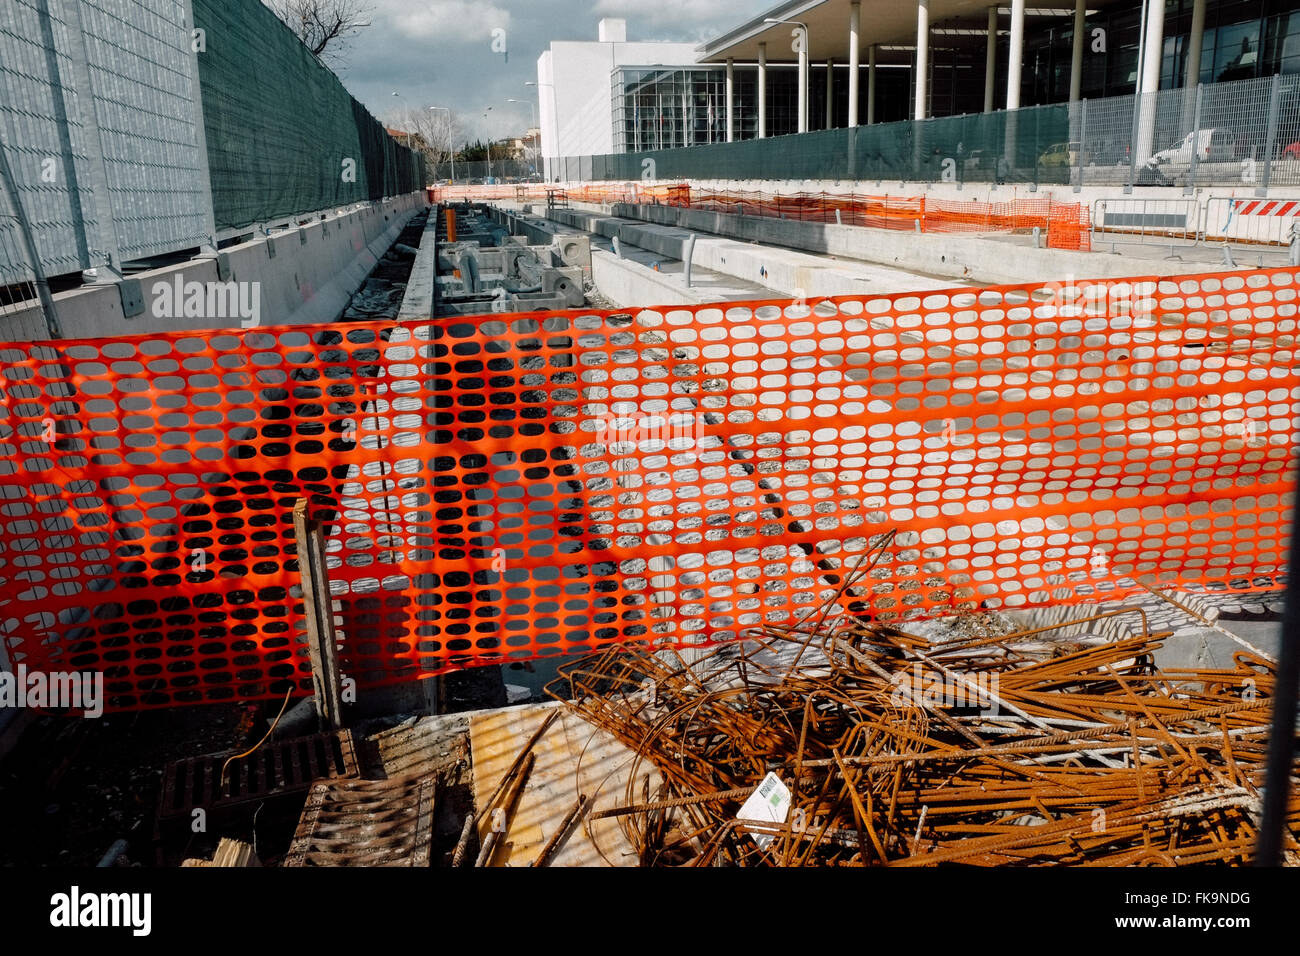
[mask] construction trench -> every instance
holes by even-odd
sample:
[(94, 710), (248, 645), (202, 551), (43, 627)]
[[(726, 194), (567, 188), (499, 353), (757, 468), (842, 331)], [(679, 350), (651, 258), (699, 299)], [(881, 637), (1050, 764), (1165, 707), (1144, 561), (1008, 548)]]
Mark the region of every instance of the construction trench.
[[(1131, 279), (1106, 260), (1098, 278), (1053, 284), (1007, 278), (1008, 269), (1042, 270), (1033, 247), (1011, 264), (1005, 239), (988, 267), (937, 260), (915, 236), (906, 263), (809, 251), (859, 226), (786, 227), (793, 245), (737, 239), (745, 225), (710, 212), (713, 232), (668, 205), (580, 202), (554, 191), (542, 200), (440, 203), (399, 236), (398, 270), (372, 274), (336, 324), (79, 341), (56, 358), (47, 345), (6, 346), (8, 425), (32, 451), (13, 518), (42, 513), (56, 523), (9, 522), (5, 546), (33, 554), (6, 635), (11, 654), (34, 669), (97, 668), (106, 673), (107, 717), (92, 722), (37, 716), (4, 762), (0, 808), (36, 822), (6, 846), (6, 862), (168, 866), (931, 866), (1250, 864), (1259, 838), (1294, 486), (1295, 269), (1216, 271), (1196, 262)], [(62, 387), (54, 445), (36, 445), (47, 412), (32, 382)], [(153, 424), (104, 425), (113, 392), (153, 396), (124, 408)], [(1284, 820), (1284, 861), (1297, 863), (1300, 810), (1293, 780)], [(85, 586), (53, 588), (74, 544), (99, 550), (78, 565)], [(228, 448), (207, 431), (238, 426)], [(131, 600), (108, 601), (97, 592), (129, 588)]]

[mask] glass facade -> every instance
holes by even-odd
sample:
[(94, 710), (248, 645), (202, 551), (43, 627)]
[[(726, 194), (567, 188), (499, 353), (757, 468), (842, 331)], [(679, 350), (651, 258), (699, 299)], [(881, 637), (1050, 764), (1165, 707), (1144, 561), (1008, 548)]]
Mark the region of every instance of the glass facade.
[[(613, 70), (613, 141), (616, 154), (726, 142), (725, 66), (624, 66)], [(797, 68), (787, 64), (770, 64), (767, 73), (767, 135), (776, 136), (797, 133)], [(736, 140), (757, 139), (757, 65), (747, 64), (734, 67)], [(883, 122), (908, 118), (910, 69), (881, 68), (878, 72), (877, 120)], [(809, 74), (809, 130), (826, 129), (826, 89), (825, 64), (811, 64)], [(847, 68), (836, 66), (832, 95), (833, 125), (837, 129), (847, 124), (848, 98)], [(859, 123), (867, 120), (865, 69), (861, 87)]]
[[(725, 66), (700, 66), (618, 67), (612, 72), (614, 152), (624, 153), (726, 142)], [(1208, 0), (1199, 81), (1213, 83), (1300, 72), (1300, 0)], [(1142, 6), (1140, 0), (1094, 12), (1087, 18), (1081, 93), (1087, 100), (1131, 94), (1137, 82), (1142, 39)], [(942, 117), (983, 112), (985, 38), (968, 23), (961, 30), (937, 30), (931, 37), (929, 116)], [(1032, 9), (1027, 19), (1022, 72), (1021, 104), (1027, 106), (1062, 103), (1070, 98), (1074, 13), (1062, 2), (1060, 13)], [(1166, 4), (1161, 89), (1182, 87), (1186, 75), (1193, 0), (1163, 0)], [(768, 65), (767, 132), (772, 137), (797, 131), (797, 70), (792, 64)], [(913, 66), (878, 68), (875, 121), (888, 122), (911, 118), (916, 78)], [(735, 66), (736, 139), (757, 138), (757, 68), (753, 63)], [(810, 63), (809, 131), (826, 129), (826, 65)], [(835, 67), (831, 102), (834, 128), (848, 125), (848, 69), (840, 63)], [(1007, 15), (1001, 16), (995, 84), (997, 108), (1005, 103), (1009, 51)], [(867, 77), (864, 63), (860, 80), (859, 125), (867, 122)]]
[[(726, 142), (726, 67), (635, 67), (617, 67), (613, 73), (613, 135), (615, 152), (633, 152)], [(769, 66), (767, 87), (768, 131), (771, 136), (797, 131), (796, 73), (792, 68)], [(737, 66), (734, 71), (736, 139), (757, 138), (757, 67)]]
[[(1300, 0), (1210, 0), (1207, 7), (1199, 82), (1220, 82), (1286, 73), (1300, 73)], [(1090, 99), (1132, 93), (1137, 79), (1141, 38), (1141, 4), (1135, 2), (1132, 7), (1101, 10), (1088, 17), (1081, 95)], [(1069, 96), (1073, 33), (1072, 15), (1029, 22), (1026, 33), (1022, 96), (1025, 105), (1065, 102)], [(1193, 0), (1166, 0), (1161, 89), (1183, 87), (1188, 60)], [(999, 42), (999, 89), (1005, 89), (1007, 41), (1004, 36)]]

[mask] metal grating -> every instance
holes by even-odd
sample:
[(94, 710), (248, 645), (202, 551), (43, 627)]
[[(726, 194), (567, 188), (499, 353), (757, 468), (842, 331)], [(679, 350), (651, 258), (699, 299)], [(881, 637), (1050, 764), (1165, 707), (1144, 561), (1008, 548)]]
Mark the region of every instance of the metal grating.
[(222, 768), (229, 754), (206, 755), (174, 762), (166, 767), (158, 816), (163, 821), (190, 816), (193, 810), (202, 809), (209, 814), (253, 801), (305, 791), (316, 781), (325, 778), (356, 778), (360, 773), (350, 730), (341, 730), (335, 733), (319, 734), (267, 744), (248, 757), (230, 764), (224, 786), (220, 785)]
[(436, 786), (435, 777), (418, 775), (379, 781), (335, 781), (319, 784), (312, 788), (283, 867), (338, 866), (429, 867)]

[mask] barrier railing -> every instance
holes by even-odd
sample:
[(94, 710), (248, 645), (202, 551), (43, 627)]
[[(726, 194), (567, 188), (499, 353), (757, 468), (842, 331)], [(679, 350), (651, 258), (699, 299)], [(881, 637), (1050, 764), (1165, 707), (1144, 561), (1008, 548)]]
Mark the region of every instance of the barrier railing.
[(1108, 198), (1094, 201), (1091, 212), (1092, 233), (1123, 237), (1125, 241), (1148, 242), (1167, 242), (1171, 240), (1196, 242), (1200, 239), (1202, 208), (1198, 199), (1154, 199)]
[(694, 646), (738, 639), (758, 625), (789, 625), (838, 594), (843, 572), (884, 531), (898, 532), (862, 592), (843, 601), (843, 613), (892, 621), (976, 609), (1088, 602), (1154, 585), (1252, 590), (1277, 587), (1286, 555), (1295, 490), (1293, 427), (1300, 384), (1291, 308), (1300, 285), (1300, 268), (764, 302), (493, 315), (410, 324), (387, 321), (0, 345), (0, 611), (11, 660), (32, 670), (102, 672), (112, 710), (281, 696), (289, 680), (301, 696), (313, 693), (291, 511), (300, 499), (324, 525), (343, 673), (364, 689), (465, 667), (617, 646)]
[(1217, 197), (1206, 200), (1202, 234), (1208, 240), (1218, 240), (1250, 245), (1290, 246), (1296, 239), (1297, 225), (1300, 221), (1300, 200), (1279, 200)]

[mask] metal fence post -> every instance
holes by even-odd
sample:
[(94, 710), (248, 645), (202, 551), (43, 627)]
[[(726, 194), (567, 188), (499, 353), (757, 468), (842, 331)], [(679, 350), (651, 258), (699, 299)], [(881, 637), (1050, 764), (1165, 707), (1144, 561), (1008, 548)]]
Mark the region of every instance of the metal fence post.
[(1260, 197), (1266, 196), (1271, 183), (1271, 177), (1278, 127), (1281, 73), (1273, 75), (1271, 87), (1267, 139), (1264, 157), (1264, 167), (1262, 181), (1256, 190), (1256, 195)]
[(1142, 98), (1142, 93), (1135, 92), (1134, 96), (1133, 117), (1129, 146), (1130, 158), (1129, 180), (1124, 189), (1124, 194), (1131, 194), (1135, 185), (1139, 132), (1141, 118)]
[[(117, 235), (112, 216), (94, 99), (90, 92), (89, 70), (78, 0), (74, 0), (57, 16), (66, 26), (68, 49), (56, 43), (49, 0), (40, 0), (36, 7), (42, 30), (42, 44), (47, 62), (55, 124), (59, 139), (61, 171), (69, 196), (74, 228), (79, 246), (77, 253), (81, 270), (93, 268), (99, 255), (107, 256), (111, 268), (118, 268)], [(80, 180), (81, 166), (76, 160), (69, 133), (74, 121), (83, 127), (90, 185), (89, 191)], [(64, 82), (59, 53), (66, 55), (71, 70), (70, 82)], [(99, 234), (91, 236), (86, 225), (92, 218)], [(77, 91), (85, 91), (86, 106)]]
[(1081, 192), (1083, 183), (1085, 162), (1085, 152), (1087, 141), (1087, 98), (1080, 100), (1080, 114), (1079, 135), (1076, 141), (1078, 149), (1078, 159), (1077, 163), (1078, 173), (1078, 178), (1072, 191), (1077, 194)]
[(1192, 154), (1183, 195), (1191, 195), (1195, 189), (1199, 158), (1199, 134), (1201, 122), (1203, 95), (1203, 84), (1198, 83), (1196, 90), (1194, 113), (1192, 128)]
[(59, 339), (63, 337), (51, 291), (41, 263), (39, 250), (23, 205), (22, 198), (8, 162), (4, 140), (0, 137), (0, 187), (8, 192), (10, 205), (16, 218), (19, 230), (22, 237), (33, 278), (33, 282), (40, 302), (48, 335), (52, 339)]
[[(183, 0), (185, 25), (191, 31), (190, 56), (193, 97), (194, 118), (197, 140), (199, 171), (203, 187), (203, 194), (201, 198), (204, 227), (208, 234), (212, 249), (202, 248), (200, 252), (215, 254), (217, 250), (218, 240), (206, 137), (206, 130), (201, 92), (198, 51), (193, 32), (196, 27), (193, 11), (193, 0)], [(454, 154), (452, 162), (454, 168)]]

